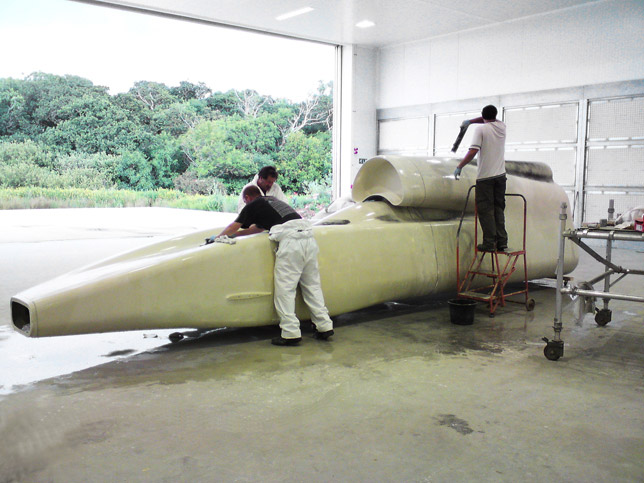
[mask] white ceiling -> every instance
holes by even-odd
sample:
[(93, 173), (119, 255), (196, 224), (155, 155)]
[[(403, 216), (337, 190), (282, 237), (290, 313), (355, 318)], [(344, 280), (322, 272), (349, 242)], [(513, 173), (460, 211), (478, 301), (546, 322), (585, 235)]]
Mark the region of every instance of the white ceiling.
[[(79, 0), (97, 4), (110, 4), (197, 19), (215, 23), (334, 44), (355, 44), (374, 47), (410, 42), (493, 25), (591, 3), (600, 3), (606, 0)], [(311, 12), (281, 21), (275, 20), (278, 16), (304, 7), (314, 8)], [(375, 23), (374, 27), (362, 29), (354, 25), (363, 20), (369, 20)]]

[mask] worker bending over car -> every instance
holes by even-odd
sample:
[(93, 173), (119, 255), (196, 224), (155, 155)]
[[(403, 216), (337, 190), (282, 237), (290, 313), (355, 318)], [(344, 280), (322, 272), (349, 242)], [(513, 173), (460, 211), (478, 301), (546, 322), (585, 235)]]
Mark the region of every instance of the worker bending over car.
[(272, 339), (272, 344), (283, 346), (295, 345), (302, 341), (300, 323), (295, 314), (296, 289), (299, 283), (304, 301), (309, 308), (312, 321), (316, 328), (315, 338), (326, 341), (334, 334), (333, 325), (324, 302), (321, 286), (317, 259), (319, 248), (314, 238), (311, 223), (305, 220), (288, 204), (270, 196), (263, 196), (257, 186), (251, 185), (244, 188), (242, 195), (245, 205), (235, 221), (226, 227), (218, 236), (209, 238), (207, 242), (219, 242), (230, 243), (231, 238), (269, 231), (269, 239), (278, 243), (274, 271), (274, 304), (280, 320), (281, 336)]

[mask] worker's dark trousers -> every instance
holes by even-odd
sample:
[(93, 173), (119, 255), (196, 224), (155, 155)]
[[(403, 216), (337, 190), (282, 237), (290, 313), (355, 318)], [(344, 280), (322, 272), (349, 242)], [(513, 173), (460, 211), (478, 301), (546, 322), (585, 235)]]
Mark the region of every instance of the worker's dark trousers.
[(477, 208), (479, 221), (483, 234), (483, 244), (487, 247), (507, 247), (508, 243), (508, 236), (505, 227), (505, 221), (504, 212), (505, 208), (506, 174), (496, 177), (477, 180), (476, 185), (475, 199)]

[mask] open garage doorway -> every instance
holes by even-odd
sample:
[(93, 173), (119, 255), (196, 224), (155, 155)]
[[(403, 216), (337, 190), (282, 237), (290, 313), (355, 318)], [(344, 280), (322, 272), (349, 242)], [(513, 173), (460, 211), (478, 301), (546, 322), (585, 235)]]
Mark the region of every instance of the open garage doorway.
[[(12, 170), (38, 173), (32, 183), (41, 188), (148, 191), (170, 190), (192, 195), (235, 196), (262, 166), (275, 165), (280, 175), (280, 186), (289, 195), (330, 201), (332, 183), (334, 82), (336, 73), (336, 46), (265, 34), (182, 17), (111, 6), (104, 2), (57, 0), (5, 0), (0, 7), (0, 38), (13, 47), (5, 49), (0, 67), (0, 150), (11, 149), (21, 153)], [(215, 203), (220, 208), (230, 210), (231, 204)]]

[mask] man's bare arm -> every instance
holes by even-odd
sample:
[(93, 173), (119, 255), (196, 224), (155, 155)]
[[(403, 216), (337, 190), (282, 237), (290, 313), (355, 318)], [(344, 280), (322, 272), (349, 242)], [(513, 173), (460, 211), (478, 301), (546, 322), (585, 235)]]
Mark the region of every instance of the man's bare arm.
[(227, 226), (218, 236), (229, 236), (234, 234), (238, 232), (242, 226), (241, 223), (237, 222), (233, 222)]
[(253, 224), (249, 228), (241, 229), (242, 224), (237, 222), (233, 222), (227, 226), (218, 236), (227, 236), (230, 238), (245, 236), (254, 234), (259, 233), (265, 231), (264, 229), (260, 228)]
[(232, 236), (237, 237), (238, 237), (250, 235), (263, 232), (265, 230), (256, 226), (257, 225), (251, 225), (249, 228), (240, 230), (235, 234)]
[(479, 150), (474, 148), (470, 148), (466, 154), (461, 162), (459, 163), (458, 168), (462, 168), (474, 159)]

